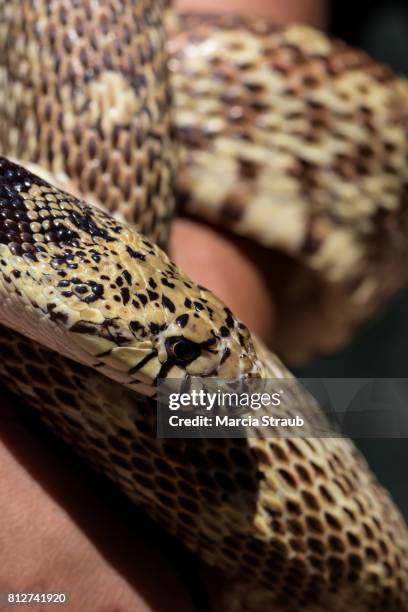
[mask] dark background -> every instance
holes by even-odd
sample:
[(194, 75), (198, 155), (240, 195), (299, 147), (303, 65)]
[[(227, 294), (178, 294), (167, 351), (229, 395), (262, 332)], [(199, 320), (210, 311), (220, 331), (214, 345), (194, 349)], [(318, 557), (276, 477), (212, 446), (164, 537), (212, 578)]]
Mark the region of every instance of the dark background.
[[(300, 376), (323, 377), (408, 377), (408, 291), (400, 294), (376, 320), (369, 323), (359, 333), (352, 344), (336, 354), (318, 360), (297, 372)], [(378, 1), (357, 0), (355, 3), (333, 2), (330, 27), (331, 33), (355, 46), (363, 48), (378, 60), (389, 65), (400, 74), (408, 76), (408, 2)], [(381, 481), (390, 491), (408, 520), (408, 439), (365, 439), (356, 441)]]

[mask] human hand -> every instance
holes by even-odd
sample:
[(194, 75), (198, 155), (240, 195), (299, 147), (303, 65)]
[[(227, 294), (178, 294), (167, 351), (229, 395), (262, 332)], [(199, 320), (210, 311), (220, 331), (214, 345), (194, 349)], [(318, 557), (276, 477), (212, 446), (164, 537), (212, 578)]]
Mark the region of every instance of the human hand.
[[(160, 548), (160, 529), (151, 526), (141, 513), (112, 488), (86, 469), (80, 461), (34, 420), (22, 413), (18, 401), (3, 392), (0, 418), (0, 546), (2, 562), (0, 569), (0, 593), (15, 592), (38, 592), (67, 593), (68, 609), (74, 612), (167, 612), (171, 609), (183, 612), (193, 612), (188, 594)], [(32, 611), (45, 609), (40, 606), (29, 606)]]

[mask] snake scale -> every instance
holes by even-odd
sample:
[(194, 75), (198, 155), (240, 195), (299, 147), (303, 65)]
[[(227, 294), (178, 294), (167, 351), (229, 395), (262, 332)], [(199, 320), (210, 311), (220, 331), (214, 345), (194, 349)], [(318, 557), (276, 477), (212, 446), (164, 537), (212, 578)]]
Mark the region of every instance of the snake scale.
[[(26, 401), (62, 437), (204, 561), (222, 573), (224, 586), (215, 607), (225, 612), (269, 610), (274, 604), (287, 611), (408, 611), (408, 536), (400, 515), (351, 442), (340, 438), (165, 440), (156, 438), (155, 384), (158, 378), (214, 377), (241, 380), (291, 376), (279, 360), (259, 344), (221, 301), (179, 271), (164, 252), (176, 195), (186, 211), (230, 227), (273, 249), (282, 249), (326, 281), (334, 295), (343, 297), (341, 316), (355, 321), (367, 315), (405, 279), (401, 260), (406, 252), (407, 84), (365, 56), (302, 26), (275, 27), (266, 21), (187, 16), (169, 21), (167, 47), (163, 27), (164, 5), (157, 0), (0, 0), (0, 152), (22, 164), (0, 159), (0, 379)], [(72, 182), (68, 190), (55, 185), (68, 177)], [(42, 168), (31, 173), (27, 162)], [(299, 384), (298, 396), (307, 401)]]

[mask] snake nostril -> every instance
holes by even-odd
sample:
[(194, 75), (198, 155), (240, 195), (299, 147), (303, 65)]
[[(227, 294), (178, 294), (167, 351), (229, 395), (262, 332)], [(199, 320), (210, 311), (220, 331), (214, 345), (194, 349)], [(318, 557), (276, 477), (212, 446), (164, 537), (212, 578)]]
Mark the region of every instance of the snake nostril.
[(176, 364), (185, 365), (193, 361), (201, 355), (201, 347), (200, 345), (181, 336), (174, 337), (168, 338), (165, 343), (166, 349), (169, 356)]

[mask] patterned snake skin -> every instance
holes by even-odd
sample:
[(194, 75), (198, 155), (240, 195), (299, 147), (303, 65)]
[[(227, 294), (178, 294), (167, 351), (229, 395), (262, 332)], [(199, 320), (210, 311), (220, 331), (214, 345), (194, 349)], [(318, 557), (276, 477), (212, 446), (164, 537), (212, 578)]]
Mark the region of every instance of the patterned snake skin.
[[(222, 612), (269, 610), (274, 605), (292, 611), (408, 611), (408, 537), (406, 528), (387, 494), (379, 486), (351, 442), (339, 438), (311, 439), (164, 440), (156, 437), (155, 385), (158, 378), (216, 377), (240, 380), (291, 376), (277, 358), (251, 339), (249, 332), (213, 294), (184, 276), (155, 243), (164, 244), (173, 212), (172, 186), (176, 159), (162, 27), (162, 4), (152, 0), (30, 0), (0, 0), (0, 146), (2, 154), (37, 163), (57, 176), (67, 175), (86, 200), (101, 202), (121, 220), (75, 198), (5, 158), (0, 158), (0, 378), (38, 412), (51, 427), (204, 561), (222, 573), (224, 585), (215, 605)], [(382, 264), (391, 248), (385, 230), (384, 245), (371, 250), (372, 227), (368, 224), (368, 241), (357, 239), (367, 261)], [(314, 214), (309, 213), (308, 242), (320, 226), (333, 235), (341, 224), (334, 208), (313, 225)], [(194, 146), (181, 171), (183, 190), (194, 175), (200, 158)], [(390, 219), (400, 222), (400, 198), (386, 200)], [(401, 133), (399, 124), (392, 131), (384, 103), (382, 120), (382, 132)], [(291, 207), (293, 193), (283, 176), (272, 183), (290, 191), (284, 206)], [(191, 186), (190, 205), (205, 214), (195, 187)], [(241, 181), (246, 182), (255, 169), (234, 158), (232, 162), (245, 167)], [(275, 236), (293, 224), (281, 220), (273, 224)], [(188, 132), (178, 114), (177, 129), (186, 144)], [(225, 213), (226, 201), (215, 202), (209, 197), (208, 205)], [(310, 46), (320, 39), (322, 48), (329, 44), (321, 35), (310, 34)], [(311, 198), (306, 205), (319, 216), (319, 202)], [(404, 187), (403, 170), (396, 177), (398, 195)], [(305, 29), (295, 28), (291, 36), (304, 41)], [(309, 402), (299, 384), (296, 401)], [(253, 146), (248, 142), (243, 154), (252, 159)], [(383, 84), (384, 92), (392, 91), (392, 80)], [(204, 174), (208, 157), (203, 149)], [(254, 232), (248, 217), (248, 233)], [(295, 250), (301, 243), (289, 241)], [(297, 162), (292, 152), (288, 162)]]
[[(278, 326), (275, 346), (290, 362), (306, 360), (315, 349), (306, 345), (302, 335), (302, 321), (296, 325), (300, 304), (306, 304), (311, 293), (314, 309), (319, 311), (319, 335), (331, 349), (347, 340), (356, 324), (374, 312), (407, 278), (405, 262), (408, 248), (408, 83), (367, 56), (306, 26), (280, 27), (263, 19), (246, 19), (230, 16), (186, 15), (175, 20), (169, 16), (169, 64), (175, 97), (178, 137), (184, 148), (183, 164), (178, 175), (178, 191), (185, 210), (287, 255), (292, 264), (285, 279), (279, 286), (281, 310), (294, 312)], [(276, 261), (271, 250), (269, 256), (272, 270)]]

